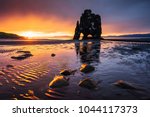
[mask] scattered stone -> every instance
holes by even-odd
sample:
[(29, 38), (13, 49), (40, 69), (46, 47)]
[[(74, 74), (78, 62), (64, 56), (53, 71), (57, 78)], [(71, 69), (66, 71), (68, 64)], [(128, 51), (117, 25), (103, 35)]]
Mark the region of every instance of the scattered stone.
[(19, 100), (16, 98), (12, 98), (12, 100)]
[(34, 94), (34, 91), (32, 90), (28, 90), (28, 94), (31, 96), (35, 95)]
[(17, 53), (26, 53), (27, 54), (32, 52), (29, 51), (17, 51)]
[(134, 87), (133, 84), (127, 82), (122, 80), (118, 80), (118, 81), (114, 83), (114, 85), (125, 89), (136, 89), (135, 85)]
[(65, 70), (61, 70), (60, 73), (62, 75), (66, 76), (70, 75), (74, 75), (77, 70), (71, 70), (63, 69)]
[(53, 53), (52, 52), (51, 56), (54, 57), (57, 55)]
[(79, 86), (90, 89), (95, 89), (97, 86), (96, 82), (95, 82), (92, 80), (88, 78), (85, 78), (87, 79), (82, 80), (79, 82)]
[(85, 73), (89, 73), (95, 70), (96, 69), (92, 66), (87, 64), (82, 64), (80, 68), (80, 71)]
[(18, 60), (23, 60), (32, 56), (34, 56), (30, 53), (25, 53), (25, 54), (17, 56), (13, 56), (10, 58)]
[(40, 99), (36, 96), (35, 95), (33, 90), (27, 90), (29, 91), (25, 94), (20, 94), (21, 97), (25, 99), (27, 99), (30, 100), (28, 99), (34, 100), (38, 100)]
[(12, 89), (16, 90), (16, 87), (12, 87)]
[(63, 76), (55, 76), (53, 80), (50, 82), (49, 87), (54, 88), (59, 88), (64, 86), (68, 86), (69, 84), (68, 80)]
[(15, 66), (11, 65), (8, 65), (5, 67), (9, 68), (13, 68)]
[(71, 75), (71, 71), (65, 69), (65, 70), (60, 71), (60, 74), (66, 76)]
[(10, 57), (13, 59), (19, 60), (23, 60), (32, 56), (33, 56), (30, 51), (18, 51), (15, 53), (22, 53), (21, 55), (15, 56)]

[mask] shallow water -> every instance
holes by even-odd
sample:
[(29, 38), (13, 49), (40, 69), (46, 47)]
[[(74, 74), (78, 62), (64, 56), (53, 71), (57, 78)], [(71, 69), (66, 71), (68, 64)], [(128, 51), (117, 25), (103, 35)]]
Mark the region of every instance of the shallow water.
[[(56, 99), (150, 99), (150, 48), (150, 43), (124, 42), (102, 41), (103, 42), (95, 41), (80, 41), (82, 42), (64, 43), (59, 44), (29, 45), (0, 45), (0, 99), (49, 99), (47, 100)], [(48, 86), (53, 79), (55, 75), (59, 75), (59, 73), (62, 69), (66, 69), (77, 70), (73, 75), (68, 76), (69, 80), (69, 86), (64, 87), (60, 88), (52, 89)], [(92, 90), (77, 86), (78, 84), (83, 78), (92, 78), (95, 82), (99, 82), (96, 89)], [(134, 86), (138, 86), (143, 90), (138, 90), (124, 89), (115, 86), (113, 83), (119, 80), (123, 80), (130, 83)], [(30, 51), (34, 55), (30, 57), (23, 60), (15, 60), (10, 57), (14, 56), (18, 56), (21, 54), (16, 51)], [(84, 63), (90, 64), (95, 67), (95, 71), (90, 73), (85, 74), (80, 72), (80, 66)], [(51, 55), (53, 53), (57, 55), (53, 57)]]

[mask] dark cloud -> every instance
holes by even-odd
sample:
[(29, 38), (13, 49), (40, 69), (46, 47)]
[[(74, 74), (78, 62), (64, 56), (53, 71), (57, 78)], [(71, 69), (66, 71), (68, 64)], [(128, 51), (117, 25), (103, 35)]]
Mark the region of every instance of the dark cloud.
[(48, 15), (53, 13), (53, 14), (57, 13), (59, 14), (58, 10), (59, 11), (60, 9), (60, 15), (62, 11), (61, 9), (63, 6), (58, 2), (54, 2), (54, 0), (0, 0), (0, 14), (5, 16), (6, 15), (15, 14), (17, 13), (19, 15), (33, 14), (37, 15), (46, 14)]
[(74, 22), (80, 16), (84, 9), (88, 8), (92, 9), (95, 13), (101, 14), (103, 23), (106, 24), (117, 24), (120, 26), (124, 26), (128, 23), (132, 24), (130, 26), (130, 30), (135, 30), (142, 27), (144, 31), (145, 30), (150, 30), (150, 17), (149, 13), (150, 9), (149, 4), (150, 6), (150, 0), (0, 0), (0, 18), (4, 18), (8, 16), (16, 14), (22, 16), (32, 14), (42, 17), (49, 17), (54, 16), (59, 18), (72, 20)]

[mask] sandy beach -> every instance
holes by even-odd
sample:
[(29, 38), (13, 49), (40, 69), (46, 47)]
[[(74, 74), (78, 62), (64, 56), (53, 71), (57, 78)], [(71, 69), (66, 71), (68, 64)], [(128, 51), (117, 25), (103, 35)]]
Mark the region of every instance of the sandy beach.
[[(127, 42), (111, 41), (106, 41), (50, 41), (52, 42), (41, 41), (33, 43), (32, 41), (28, 42), (29, 44), (20, 41), (19, 45), (14, 41), (1, 43), (0, 48), (0, 99), (2, 100), (11, 99), (15, 100), (30, 99), (37, 99), (44, 100), (59, 99), (57, 100), (68, 99), (70, 100), (75, 99), (82, 99), (86, 100), (105, 99), (103, 100), (112, 99), (114, 100), (119, 99), (139, 99), (143, 100), (146, 99), (150, 99), (150, 47), (150, 43), (142, 42)], [(75, 71), (72, 75), (66, 76), (69, 80), (69, 85), (59, 88), (50, 88), (49, 84), (55, 76), (60, 75), (60, 71), (66, 69)], [(79, 86), (79, 82), (86, 78), (91, 79), (98, 84), (95, 89), (89, 89)], [(93, 66), (95, 70), (89, 73), (82, 73), (80, 70), (80, 66), (83, 64), (88, 64)], [(116, 86), (115, 84), (120, 80), (129, 83), (132, 88)], [(33, 56), (29, 56), (22, 59), (15, 59), (12, 57), (17, 57), (23, 54), (30, 54)]]

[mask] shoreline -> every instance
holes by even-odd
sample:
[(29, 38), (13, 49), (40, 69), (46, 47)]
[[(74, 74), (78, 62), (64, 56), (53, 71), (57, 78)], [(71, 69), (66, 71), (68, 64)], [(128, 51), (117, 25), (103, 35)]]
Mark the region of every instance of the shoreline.
[(16, 40), (12, 40), (14, 41), (8, 40), (10, 41), (6, 40), (8, 41), (2, 41), (4, 42), (0, 41), (0, 45), (30, 45), (43, 44), (41, 45), (46, 44), (55, 44), (66, 43), (70, 43), (74, 41), (72, 40), (18, 40), (20, 41)]
[(54, 44), (69, 43), (76, 42), (80, 42), (85, 41), (83, 42), (88, 41), (111, 41), (126, 42), (143, 42), (150, 43), (150, 39), (149, 38), (145, 39), (144, 38), (138, 39), (104, 39), (104, 38), (100, 40), (94, 40), (90, 39), (86, 40), (51, 40), (45, 39), (41, 40), (43, 39), (37, 40), (38, 39), (34, 40), (3, 40), (5, 41), (1, 40), (0, 41), (0, 45), (33, 45), (40, 44), (42, 45), (47, 44)]

